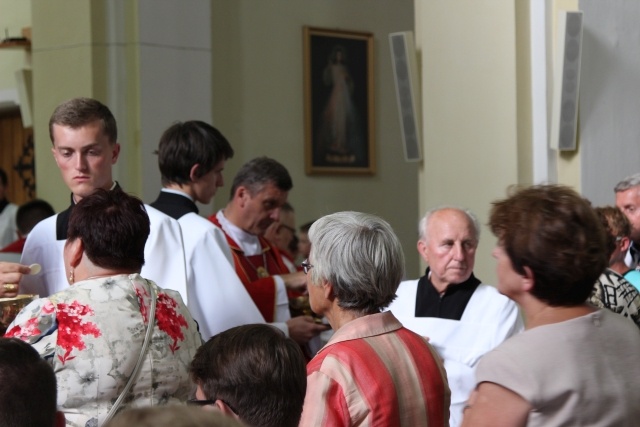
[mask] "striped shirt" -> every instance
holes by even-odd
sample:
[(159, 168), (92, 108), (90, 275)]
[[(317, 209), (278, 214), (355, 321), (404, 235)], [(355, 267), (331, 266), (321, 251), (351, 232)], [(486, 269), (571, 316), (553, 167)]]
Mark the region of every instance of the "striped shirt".
[(448, 426), (450, 394), (443, 365), (438, 355), (425, 339), (403, 327), (390, 311), (361, 317), (348, 323), (336, 331), (328, 343), (307, 366), (308, 383), (300, 426), (392, 426), (397, 427)]

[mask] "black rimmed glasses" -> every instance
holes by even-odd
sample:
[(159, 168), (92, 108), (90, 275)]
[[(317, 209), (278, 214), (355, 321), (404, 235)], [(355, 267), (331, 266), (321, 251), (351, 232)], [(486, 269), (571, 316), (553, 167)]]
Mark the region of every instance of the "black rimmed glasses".
[(308, 262), (308, 259), (307, 259), (300, 264), (305, 274), (308, 274), (309, 270), (314, 267), (313, 265)]

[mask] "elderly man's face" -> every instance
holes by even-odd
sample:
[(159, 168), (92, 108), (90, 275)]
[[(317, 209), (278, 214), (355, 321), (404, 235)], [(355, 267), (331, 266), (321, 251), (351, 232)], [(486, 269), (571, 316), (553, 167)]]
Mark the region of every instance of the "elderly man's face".
[(427, 241), (418, 241), (418, 250), (425, 261), (429, 264), (431, 272), (431, 281), (436, 289), (443, 293), (450, 284), (459, 284), (467, 280), (473, 272), (475, 261), (475, 255), (478, 243), (476, 239), (473, 224), (464, 213), (455, 209), (446, 209), (436, 212), (429, 218), (427, 233)]
[(640, 243), (640, 186), (636, 186), (624, 191), (618, 192), (616, 194), (616, 205), (625, 215), (628, 219), (631, 225), (631, 240), (637, 243)]
[(266, 183), (262, 189), (252, 196), (248, 190), (243, 193), (241, 204), (243, 212), (243, 224), (241, 228), (249, 233), (262, 236), (266, 231), (270, 225), (280, 219), (280, 209), (287, 200), (288, 192), (280, 190), (277, 186), (272, 183)]

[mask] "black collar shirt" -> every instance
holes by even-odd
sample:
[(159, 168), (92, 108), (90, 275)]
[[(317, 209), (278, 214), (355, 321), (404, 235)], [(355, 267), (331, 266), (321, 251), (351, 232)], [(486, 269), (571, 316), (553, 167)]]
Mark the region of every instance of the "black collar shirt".
[(448, 286), (445, 292), (441, 296), (430, 280), (430, 270), (428, 267), (424, 276), (419, 279), (417, 289), (415, 315), (417, 317), (432, 317), (455, 320), (460, 320), (469, 301), (474, 292), (481, 282), (472, 274), (465, 282), (458, 284)]

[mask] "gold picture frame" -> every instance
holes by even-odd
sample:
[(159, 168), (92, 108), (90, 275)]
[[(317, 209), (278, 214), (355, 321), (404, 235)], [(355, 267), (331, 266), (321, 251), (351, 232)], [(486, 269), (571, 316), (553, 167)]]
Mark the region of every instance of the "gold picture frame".
[(303, 30), (304, 54), (305, 155), (305, 170), (308, 175), (321, 174), (376, 174), (375, 152), (374, 108), (373, 34), (364, 32), (332, 30), (304, 26)]

